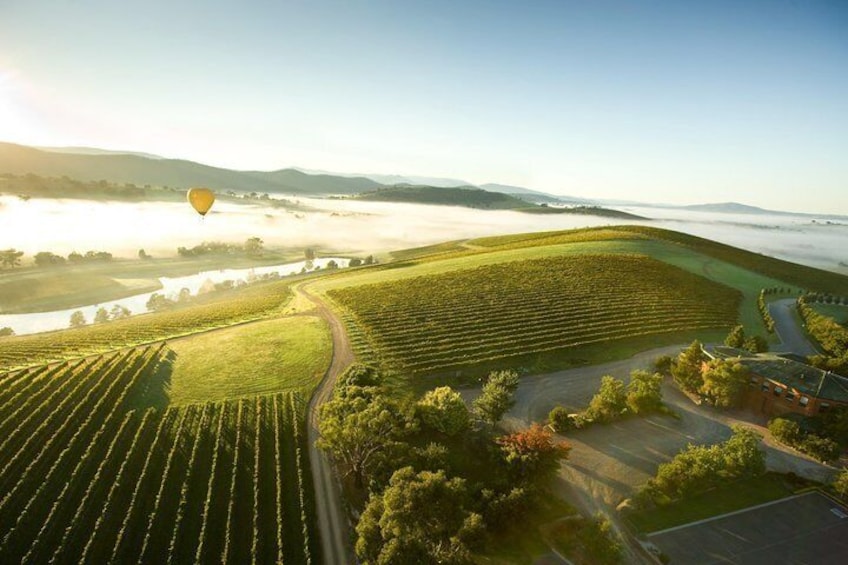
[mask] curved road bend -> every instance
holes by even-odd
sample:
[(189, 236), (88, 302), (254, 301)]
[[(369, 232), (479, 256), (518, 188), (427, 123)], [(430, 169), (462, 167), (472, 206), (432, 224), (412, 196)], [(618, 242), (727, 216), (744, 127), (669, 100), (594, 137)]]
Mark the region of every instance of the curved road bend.
[(342, 501), (339, 485), (327, 454), (315, 445), (318, 435), (318, 417), (320, 406), (331, 398), (334, 386), (338, 377), (354, 360), (351, 346), (341, 322), (321, 299), (307, 292), (301, 285), (295, 290), (313, 303), (317, 309), (317, 315), (326, 320), (330, 327), (333, 344), (333, 351), (331, 363), (309, 403), (307, 417), (307, 437), (314, 489), (317, 515), (324, 564), (339, 565), (357, 562), (351, 552), (351, 546), (349, 542), (349, 525)]
[(775, 323), (775, 330), (782, 344), (781, 346), (786, 352), (804, 356), (815, 355), (819, 353), (816, 348), (809, 340), (794, 315), (795, 299), (791, 298), (772, 302), (768, 304), (769, 311)]

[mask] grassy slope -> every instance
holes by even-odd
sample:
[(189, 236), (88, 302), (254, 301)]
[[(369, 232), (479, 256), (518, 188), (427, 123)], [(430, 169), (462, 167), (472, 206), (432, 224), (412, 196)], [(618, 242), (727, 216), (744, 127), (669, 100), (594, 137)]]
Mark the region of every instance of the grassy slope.
[(842, 305), (826, 304), (814, 303), (809, 305), (819, 313), (832, 319), (843, 326), (848, 326), (848, 306)]
[(649, 533), (765, 503), (791, 495), (791, 491), (779, 475), (770, 475), (739, 481), (729, 485), (715, 489), (697, 496), (665, 506), (629, 514), (628, 519), (636, 529), (644, 533)]
[(322, 319), (311, 316), (295, 316), (265, 321), (193, 337), (173, 343), (171, 347), (175, 354), (168, 395), (171, 404), (197, 403), (279, 392), (298, 391), (308, 395), (321, 378), (330, 362), (332, 347), (328, 328)]

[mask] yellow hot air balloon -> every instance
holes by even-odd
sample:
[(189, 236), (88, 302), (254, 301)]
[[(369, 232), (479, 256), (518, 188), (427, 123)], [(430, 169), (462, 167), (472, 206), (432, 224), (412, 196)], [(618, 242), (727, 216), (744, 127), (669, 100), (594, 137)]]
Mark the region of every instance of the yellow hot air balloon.
[(212, 206), (215, 200), (214, 192), (206, 188), (191, 188), (187, 194), (188, 201), (192, 206), (201, 216), (205, 216)]

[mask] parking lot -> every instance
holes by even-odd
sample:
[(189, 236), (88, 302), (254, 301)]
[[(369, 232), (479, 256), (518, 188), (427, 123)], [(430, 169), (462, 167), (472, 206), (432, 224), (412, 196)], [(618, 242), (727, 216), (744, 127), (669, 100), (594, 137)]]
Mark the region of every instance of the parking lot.
[(810, 492), (752, 508), (650, 534), (647, 538), (670, 558), (670, 563), (701, 564), (722, 563), (745, 564), (802, 564), (819, 565), (848, 563), (848, 510), (820, 493)]

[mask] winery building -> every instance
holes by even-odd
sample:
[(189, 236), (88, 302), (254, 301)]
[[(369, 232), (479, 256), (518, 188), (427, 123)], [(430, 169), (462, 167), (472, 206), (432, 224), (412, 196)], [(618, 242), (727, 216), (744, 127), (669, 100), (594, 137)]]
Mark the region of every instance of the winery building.
[(793, 413), (808, 417), (825, 413), (836, 406), (848, 406), (848, 379), (831, 372), (816, 368), (791, 358), (773, 354), (761, 354), (753, 355), (743, 350), (722, 346), (704, 346), (704, 352), (711, 359), (721, 358), (739, 363), (749, 371), (749, 389), (745, 396), (745, 404), (758, 413), (771, 418), (789, 413)]

